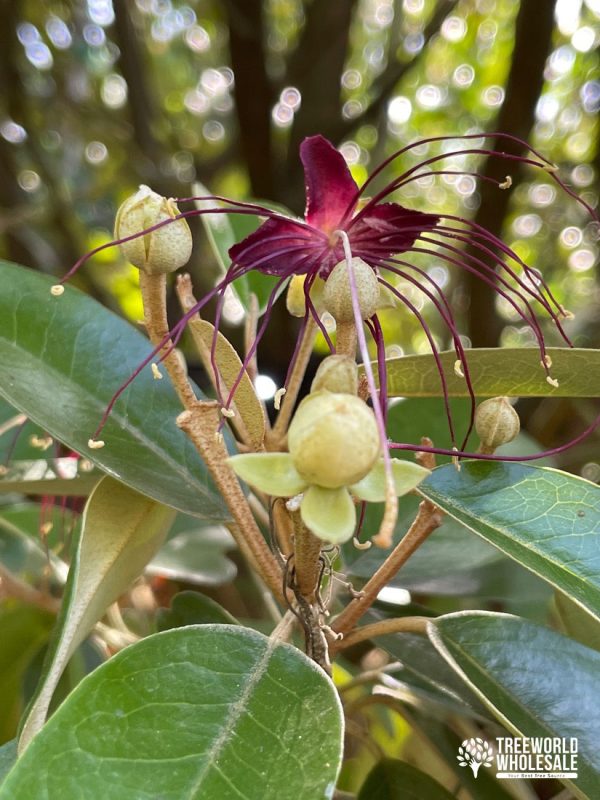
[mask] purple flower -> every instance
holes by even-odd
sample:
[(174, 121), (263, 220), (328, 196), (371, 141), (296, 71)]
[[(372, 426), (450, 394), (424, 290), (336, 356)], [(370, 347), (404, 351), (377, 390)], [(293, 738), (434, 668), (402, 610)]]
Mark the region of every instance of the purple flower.
[[(389, 201), (389, 196), (422, 177), (466, 174), (494, 182), (501, 191), (510, 188), (511, 177), (502, 182), (480, 175), (439, 166), (439, 162), (453, 156), (485, 156), (528, 165), (542, 170), (596, 219), (596, 212), (559, 179), (554, 165), (533, 149), (529, 158), (487, 149), (479, 143), (487, 138), (503, 138), (527, 146), (515, 137), (496, 133), (446, 137), (434, 137), (409, 144), (386, 159), (359, 189), (339, 151), (321, 135), (305, 138), (299, 150), (305, 173), (306, 207), (303, 221), (256, 204), (236, 202), (220, 197), (185, 198), (177, 203), (203, 200), (203, 207), (181, 213), (175, 219), (215, 213), (253, 214), (268, 218), (257, 230), (230, 249), (231, 265), (221, 282), (184, 316), (170, 334), (174, 347), (188, 320), (213, 297), (218, 297), (215, 324), (218, 329), (225, 291), (236, 279), (254, 270), (279, 278), (269, 300), (251, 352), (247, 356), (244, 366), (248, 363), (268, 325), (271, 309), (283, 286), (293, 276), (306, 276), (304, 287), (306, 302), (306, 320), (312, 315), (333, 348), (309, 295), (316, 278), (326, 279), (338, 263), (357, 256), (373, 269), (379, 282), (418, 320), (430, 345), (438, 369), (453, 445), (457, 443), (448, 400), (447, 383), (436, 342), (424, 316), (402, 287), (408, 285), (420, 291), (435, 308), (448, 331), (456, 353), (455, 371), (464, 378), (472, 403), (471, 422), (459, 449), (463, 452), (473, 424), (475, 402), (467, 358), (448, 298), (428, 272), (413, 261), (413, 256), (435, 258), (477, 276), (509, 304), (531, 330), (538, 344), (541, 364), (551, 385), (557, 384), (550, 374), (551, 365), (537, 311), (549, 317), (566, 343), (571, 345), (561, 323), (571, 315), (558, 303), (539, 271), (528, 265), (500, 239), (468, 219), (453, 215), (423, 213)], [(382, 329), (376, 313), (365, 323), (376, 344), (380, 391), (379, 403), (370, 367), (362, 320), (355, 308), (359, 344), (378, 418), (384, 419), (386, 406), (385, 357)], [(400, 174), (369, 199), (364, 194), (383, 170), (407, 152), (435, 142), (468, 141), (470, 145), (429, 157)], [(115, 399), (149, 361), (149, 357), (120, 389)], [(150, 228), (145, 234), (176, 220), (167, 220)], [(238, 384), (234, 385), (223, 405), (227, 407)]]
[[(229, 250), (232, 261), (243, 269), (256, 269), (267, 274), (282, 275), (290, 271), (296, 275), (317, 275), (325, 280), (335, 265), (344, 259), (344, 250), (338, 231), (343, 230), (348, 234), (353, 253), (376, 267), (382, 259), (408, 250), (419, 235), (434, 228), (439, 220), (437, 216), (407, 209), (390, 202), (376, 204), (360, 213), (356, 211), (362, 194), (351, 175), (342, 154), (321, 135), (306, 138), (300, 146), (300, 157), (304, 166), (306, 194), (305, 226), (299, 227), (296, 223), (283, 219), (270, 219), (240, 243)], [(277, 252), (285, 241), (285, 253)]]

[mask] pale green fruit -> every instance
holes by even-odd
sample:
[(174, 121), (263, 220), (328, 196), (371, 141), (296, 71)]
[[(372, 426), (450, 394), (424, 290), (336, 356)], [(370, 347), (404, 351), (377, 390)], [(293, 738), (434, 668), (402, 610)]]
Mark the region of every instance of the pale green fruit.
[(353, 484), (361, 480), (375, 464), (380, 452), (380, 443), (374, 414), (362, 400), (350, 394), (332, 393), (324, 391), (309, 395), (300, 405), (290, 425), (288, 436), (289, 451), (297, 471), (307, 483), (329, 488), (337, 488)]
[(344, 393), (356, 395), (358, 390), (358, 370), (355, 360), (345, 355), (330, 355), (323, 360), (317, 370), (311, 386), (311, 392), (325, 390), (336, 393)]
[(520, 421), (518, 415), (506, 397), (495, 397), (485, 401), (478, 406), (475, 416), (475, 427), (483, 448), (491, 452), (497, 448), (514, 440), (520, 431)]
[[(339, 323), (352, 322), (354, 318), (350, 281), (348, 273), (348, 264), (345, 260), (338, 263), (331, 272), (325, 284), (323, 299), (324, 307), (334, 318)], [(355, 257), (352, 261), (352, 267), (361, 316), (363, 320), (372, 317), (379, 306), (380, 300), (380, 285), (374, 270), (362, 259)]]
[[(180, 219), (151, 232), (133, 239), (120, 245), (121, 250), (126, 259), (139, 269), (149, 274), (164, 274), (172, 272), (188, 262), (192, 249), (192, 235), (186, 220)], [(122, 239), (139, 233), (167, 219), (173, 219), (180, 213), (174, 201), (165, 198), (153, 191), (149, 187), (142, 185), (136, 194), (125, 200), (118, 210), (115, 222), (115, 239)]]

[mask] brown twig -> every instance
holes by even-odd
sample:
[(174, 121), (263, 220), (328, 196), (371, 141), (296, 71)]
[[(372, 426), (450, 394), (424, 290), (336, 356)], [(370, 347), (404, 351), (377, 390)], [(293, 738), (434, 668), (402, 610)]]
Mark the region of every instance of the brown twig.
[(300, 517), (300, 512), (296, 511), (291, 514), (294, 526), (294, 560), (295, 582), (297, 591), (312, 604), (315, 600), (315, 593), (317, 589), (321, 567), (319, 559), (322, 543), (306, 526)]
[(34, 606), (48, 612), (56, 614), (60, 606), (60, 601), (53, 597), (29, 585), (17, 577), (4, 566), (0, 564), (0, 597), (5, 596), (15, 598), (28, 605)]
[[(156, 346), (167, 336), (169, 329), (166, 307), (166, 274), (150, 274), (140, 271), (140, 286), (144, 308), (144, 319), (146, 328), (152, 344)], [(197, 399), (187, 377), (186, 371), (177, 354), (172, 350), (163, 361), (183, 406), (188, 409), (193, 406)], [(160, 353), (164, 353), (170, 346), (168, 342)]]
[(403, 617), (383, 620), (360, 627), (355, 629), (342, 639), (332, 644), (331, 650), (338, 651), (354, 645), (358, 643), (376, 637), (396, 633), (415, 633), (424, 634), (430, 618), (419, 616), (412, 617)]
[(406, 561), (442, 522), (442, 513), (429, 501), (425, 500), (420, 504), (417, 516), (406, 534), (389, 556), (364, 586), (361, 595), (353, 599), (332, 623), (332, 628), (337, 632), (346, 635), (371, 606), (379, 593), (390, 581)]
[(220, 420), (219, 404), (211, 401), (198, 402), (177, 417), (177, 424), (191, 439), (205, 463), (216, 485), (226, 502), (238, 527), (233, 524), (230, 528), (241, 551), (259, 573), (269, 588), (279, 600), (283, 603), (282, 584), (282, 575), (276, 560), (267, 545), (256, 522), (236, 476), (226, 463), (228, 455), (222, 436), (217, 432)]

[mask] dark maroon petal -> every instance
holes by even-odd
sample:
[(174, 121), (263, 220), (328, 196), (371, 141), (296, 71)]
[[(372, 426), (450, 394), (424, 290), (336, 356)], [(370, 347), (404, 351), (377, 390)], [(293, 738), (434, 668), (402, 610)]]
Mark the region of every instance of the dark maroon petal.
[(385, 203), (374, 206), (362, 215), (359, 214), (347, 229), (353, 252), (360, 255), (364, 258), (370, 251), (379, 258), (384, 258), (390, 255), (400, 253), (410, 248), (420, 234), (432, 230), (440, 220), (437, 216), (405, 208), (395, 203)]
[(300, 147), (300, 155), (304, 168), (306, 192), (306, 204), (305, 219), (311, 225), (327, 233), (333, 232), (339, 225), (347, 211), (351, 210), (358, 196), (358, 188), (341, 153), (326, 139), (320, 135), (305, 138)]
[(323, 239), (308, 228), (304, 228), (293, 222), (271, 219), (261, 225), (257, 230), (229, 249), (232, 262), (246, 270), (255, 269), (260, 272), (272, 275), (282, 275), (294, 266), (294, 274), (304, 274), (312, 269), (315, 255), (323, 249)]

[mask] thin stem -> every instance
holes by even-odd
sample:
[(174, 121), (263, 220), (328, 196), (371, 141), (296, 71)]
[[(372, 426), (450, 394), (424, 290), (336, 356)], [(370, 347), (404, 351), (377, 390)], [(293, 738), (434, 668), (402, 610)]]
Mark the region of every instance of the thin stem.
[(287, 430), (313, 349), (317, 331), (317, 325), (310, 315), (307, 319), (291, 373), (286, 385), (286, 391), (283, 397), (280, 411), (274, 424), (270, 438), (269, 446), (281, 440)]
[(311, 603), (315, 602), (315, 593), (317, 589), (321, 570), (319, 558), (321, 551), (322, 542), (308, 529), (301, 519), (299, 511), (291, 513), (294, 526), (294, 560), (295, 584), (299, 593)]
[(334, 652), (354, 645), (360, 642), (380, 636), (396, 633), (414, 633), (425, 634), (428, 622), (430, 622), (431, 618), (420, 616), (402, 617), (398, 618), (381, 620), (377, 622), (366, 625), (354, 630), (342, 639), (332, 643), (331, 648)]
[(425, 500), (420, 504), (417, 516), (406, 534), (389, 556), (364, 586), (360, 596), (353, 599), (332, 623), (333, 630), (346, 636), (376, 600), (379, 593), (392, 579), (401, 567), (429, 536), (442, 523), (442, 513), (431, 503)]
[(177, 354), (173, 349), (171, 340), (164, 342), (169, 333), (166, 305), (166, 274), (149, 274), (140, 270), (140, 287), (143, 301), (145, 326), (152, 344), (156, 347), (160, 344), (164, 343), (160, 351), (162, 359), (183, 406), (187, 409), (196, 402), (196, 396), (188, 380), (186, 372)]
[(354, 321), (348, 322), (338, 322), (336, 329), (336, 353), (339, 355), (346, 355), (355, 360), (358, 340), (357, 335), (357, 330)]
[(60, 601), (53, 597), (30, 586), (15, 575), (2, 564), (0, 564), (0, 597), (5, 596), (14, 598), (28, 605), (34, 606), (43, 610), (54, 614), (57, 613), (60, 606)]
[(177, 424), (191, 439), (205, 463), (216, 485), (226, 502), (239, 529), (233, 524), (230, 529), (240, 549), (259, 573), (269, 588), (278, 599), (283, 602), (281, 571), (274, 556), (269, 549), (256, 522), (237, 478), (226, 462), (228, 455), (222, 436), (217, 433), (220, 421), (219, 404), (214, 402), (196, 402), (192, 408), (185, 411), (177, 417)]

